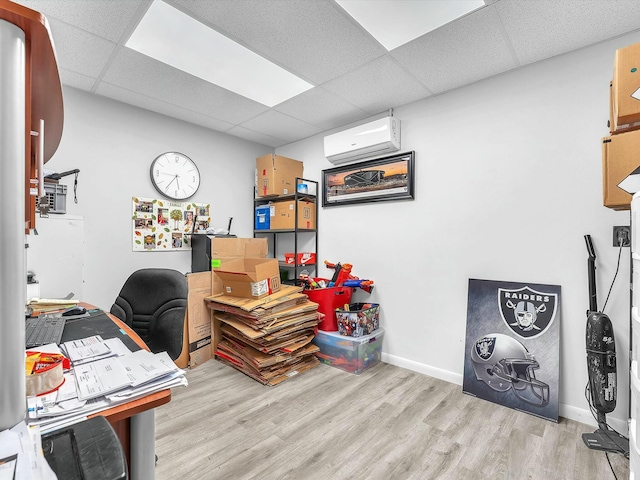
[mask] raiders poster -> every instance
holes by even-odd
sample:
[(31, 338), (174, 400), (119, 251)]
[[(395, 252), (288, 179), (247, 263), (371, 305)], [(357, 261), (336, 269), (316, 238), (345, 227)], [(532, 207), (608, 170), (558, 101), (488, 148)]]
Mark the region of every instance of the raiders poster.
[(560, 303), (560, 286), (524, 283), (469, 279), (467, 318), (463, 382), (463, 392), (504, 406), (529, 413), (556, 422), (558, 418)]

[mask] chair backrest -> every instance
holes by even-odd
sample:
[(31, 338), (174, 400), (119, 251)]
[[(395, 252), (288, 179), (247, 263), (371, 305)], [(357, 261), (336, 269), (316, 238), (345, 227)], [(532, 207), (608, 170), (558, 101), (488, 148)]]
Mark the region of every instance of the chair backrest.
[(186, 277), (176, 270), (159, 268), (149, 268), (136, 271), (127, 279), (110, 311), (114, 315), (121, 319), (137, 333), (147, 345), (152, 352), (166, 351), (173, 360), (179, 357), (182, 351), (188, 288)]

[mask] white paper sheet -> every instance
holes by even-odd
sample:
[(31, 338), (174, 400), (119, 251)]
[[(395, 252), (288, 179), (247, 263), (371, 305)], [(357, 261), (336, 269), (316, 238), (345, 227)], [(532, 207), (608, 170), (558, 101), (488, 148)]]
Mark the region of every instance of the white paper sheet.
[(113, 392), (131, 385), (131, 381), (127, 374), (126, 370), (117, 357), (111, 357), (79, 365), (74, 365), (73, 372), (75, 377), (79, 400), (85, 400), (101, 396)]
[(98, 335), (66, 342), (63, 345), (68, 357), (74, 364), (81, 361), (88, 360), (92, 360), (101, 357), (112, 355), (110, 348), (99, 335)]

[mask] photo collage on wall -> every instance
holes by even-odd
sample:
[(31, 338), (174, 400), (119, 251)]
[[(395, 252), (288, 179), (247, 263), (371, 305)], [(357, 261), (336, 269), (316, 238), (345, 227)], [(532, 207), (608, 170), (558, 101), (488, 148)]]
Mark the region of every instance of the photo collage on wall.
[(187, 250), (191, 248), (190, 241), (190, 235), (195, 232), (208, 229), (211, 221), (210, 212), (210, 205), (188, 202), (179, 202), (145, 198), (133, 197), (132, 234), (132, 245), (133, 251), (172, 251)]
[(469, 279), (463, 392), (495, 403), (557, 422), (559, 413), (559, 362), (560, 308), (561, 286), (552, 285)]

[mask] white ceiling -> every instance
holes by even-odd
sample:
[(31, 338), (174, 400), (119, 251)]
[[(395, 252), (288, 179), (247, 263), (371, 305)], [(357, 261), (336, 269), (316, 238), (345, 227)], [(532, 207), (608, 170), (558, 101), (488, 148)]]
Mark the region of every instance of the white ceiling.
[(170, 4), (314, 85), (312, 89), (271, 108), (204, 81), (124, 47), (128, 38), (150, 5), (152, 0), (19, 0), (18, 3), (43, 13), (49, 21), (55, 44), (63, 84), (272, 147), (276, 147), (359, 121), (416, 100), (438, 94), (535, 62), (640, 29), (640, 0), (484, 0), (487, 6), (389, 52), (332, 0), (164, 0)]

